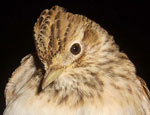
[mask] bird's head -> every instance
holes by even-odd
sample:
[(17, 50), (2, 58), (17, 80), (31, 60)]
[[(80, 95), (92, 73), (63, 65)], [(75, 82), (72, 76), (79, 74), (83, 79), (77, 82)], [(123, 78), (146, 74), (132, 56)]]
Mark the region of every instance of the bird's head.
[(95, 87), (96, 84), (103, 84), (99, 79), (98, 74), (105, 71), (109, 71), (115, 62), (118, 63), (119, 59), (115, 57), (123, 56), (119, 58), (129, 59), (124, 55), (119, 55), (119, 51), (112, 37), (106, 31), (93, 21), (81, 15), (74, 14), (67, 12), (62, 8), (58, 6), (54, 6), (49, 10), (44, 10), (41, 14), (36, 23), (34, 27), (35, 37), (35, 42), (37, 51), (39, 58), (44, 65), (46, 71), (43, 79), (42, 88), (45, 89), (50, 84), (54, 81), (56, 82), (63, 81), (62, 83), (58, 83), (62, 86), (65, 85), (74, 85), (75, 88), (75, 84), (78, 85), (82, 82), (84, 84), (88, 86)]

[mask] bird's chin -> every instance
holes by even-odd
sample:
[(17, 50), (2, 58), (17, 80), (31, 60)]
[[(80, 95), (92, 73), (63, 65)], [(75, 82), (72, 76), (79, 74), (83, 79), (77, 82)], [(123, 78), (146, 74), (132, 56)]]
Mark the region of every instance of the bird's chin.
[(66, 74), (64, 74), (60, 75), (57, 79), (55, 79), (53, 86), (54, 85), (57, 90), (71, 90), (71, 91), (75, 89), (77, 89), (78, 85), (77, 80), (73, 79), (72, 76), (70, 76)]

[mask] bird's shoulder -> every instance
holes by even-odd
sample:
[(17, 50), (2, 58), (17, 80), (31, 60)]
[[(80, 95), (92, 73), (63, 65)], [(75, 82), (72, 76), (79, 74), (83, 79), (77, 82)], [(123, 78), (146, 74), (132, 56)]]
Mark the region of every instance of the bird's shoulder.
[(32, 54), (30, 54), (26, 56), (21, 60), (20, 64), (21, 63), (15, 70), (12, 74), (12, 75), (9, 80), (6, 86), (5, 90), (6, 106), (9, 102), (17, 93), (23, 86), (32, 76), (37, 69), (34, 62), (34, 58)]

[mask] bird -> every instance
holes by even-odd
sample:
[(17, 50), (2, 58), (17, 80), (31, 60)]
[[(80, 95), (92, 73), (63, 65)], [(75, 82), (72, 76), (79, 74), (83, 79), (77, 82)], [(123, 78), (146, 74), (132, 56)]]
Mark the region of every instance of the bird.
[(6, 107), (3, 114), (6, 115), (150, 115), (150, 92), (144, 80), (136, 74), (136, 68), (125, 53), (120, 51), (119, 47), (115, 42), (114, 37), (107, 32), (107, 31), (94, 21), (80, 14), (74, 14), (67, 11), (62, 7), (56, 5), (49, 9), (46, 9), (41, 13), (34, 26), (34, 37), (36, 53), (34, 54), (29, 54), (22, 59), (19, 66), (13, 73), (6, 86), (5, 91)]

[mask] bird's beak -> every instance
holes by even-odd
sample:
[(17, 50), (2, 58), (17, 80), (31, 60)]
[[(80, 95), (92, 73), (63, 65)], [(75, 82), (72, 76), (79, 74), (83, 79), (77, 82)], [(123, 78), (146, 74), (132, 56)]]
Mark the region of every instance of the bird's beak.
[(43, 90), (51, 83), (58, 77), (61, 75), (64, 70), (64, 68), (58, 68), (60, 69), (51, 70), (53, 69), (48, 69), (48, 70), (45, 75), (42, 83), (42, 88)]

